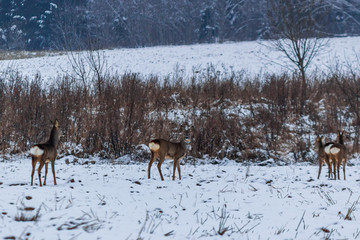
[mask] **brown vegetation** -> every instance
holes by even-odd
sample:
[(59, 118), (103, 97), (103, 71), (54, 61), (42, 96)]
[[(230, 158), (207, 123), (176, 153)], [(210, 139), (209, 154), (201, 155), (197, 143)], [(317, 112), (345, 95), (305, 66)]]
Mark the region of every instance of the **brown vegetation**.
[[(234, 159), (238, 161), (264, 160), (269, 158), (278, 159), (289, 156), (296, 161), (315, 160), (313, 155), (309, 154), (314, 147), (314, 139), (317, 134), (335, 133), (339, 129), (345, 128), (350, 132), (348, 140), (353, 146), (348, 153), (358, 152), (358, 140), (360, 121), (360, 78), (354, 75), (347, 76), (336, 74), (323, 78), (315, 77), (307, 81), (306, 107), (302, 106), (300, 101), (301, 77), (297, 75), (265, 76), (260, 79), (256, 78), (250, 79), (241, 74), (233, 74), (228, 77), (221, 77), (216, 72), (207, 75), (195, 76), (191, 80), (173, 79), (161, 80), (155, 76), (144, 79), (135, 74), (128, 74), (121, 76), (100, 76), (94, 81), (86, 83), (68, 77), (58, 78), (56, 84), (45, 86), (39, 76), (32, 79), (24, 78), (16, 74), (0, 76), (0, 149), (2, 153), (26, 152), (34, 143), (47, 139), (49, 120), (57, 118), (61, 124), (63, 134), (60, 153), (65, 154), (77, 154), (82, 155), (97, 153), (106, 158), (115, 158), (128, 153), (138, 157), (136, 145), (148, 143), (152, 138), (162, 138), (174, 141), (179, 140), (180, 126), (186, 122), (194, 126), (192, 148), (188, 155), (195, 157), (207, 155), (211, 157)], [(82, 151), (76, 151), (74, 146), (82, 146)], [(137, 160), (148, 161), (148, 156)]]

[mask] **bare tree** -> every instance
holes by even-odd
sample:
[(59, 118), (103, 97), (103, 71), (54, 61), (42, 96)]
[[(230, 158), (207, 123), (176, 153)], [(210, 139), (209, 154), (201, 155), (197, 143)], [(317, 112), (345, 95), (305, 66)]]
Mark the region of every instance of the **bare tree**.
[(285, 55), (296, 67), (300, 72), (302, 79), (302, 84), (301, 95), (302, 103), (306, 98), (306, 71), (313, 59), (323, 48), (327, 42), (322, 31), (320, 26), (317, 22), (326, 11), (320, 1), (312, 0), (269, 0), (267, 3), (267, 13), (269, 28), (269, 34), (271, 47)]

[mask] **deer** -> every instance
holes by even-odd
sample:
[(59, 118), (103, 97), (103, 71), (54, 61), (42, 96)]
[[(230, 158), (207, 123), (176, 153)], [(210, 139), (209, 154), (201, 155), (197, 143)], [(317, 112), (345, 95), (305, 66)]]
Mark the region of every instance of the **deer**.
[(342, 132), (338, 131), (337, 135), (337, 139), (338, 143), (334, 143), (330, 148), (329, 153), (330, 151), (330, 157), (332, 161), (333, 165), (334, 173), (334, 178), (336, 181), (336, 179), (340, 180), (340, 166), (342, 162), (343, 164), (343, 168), (344, 180), (346, 180), (345, 170), (347, 159), (347, 151), (346, 147), (344, 143), (344, 129)]
[(327, 143), (324, 145), (323, 142), (323, 137), (317, 136), (315, 144), (316, 148), (318, 152), (318, 160), (319, 166), (318, 175), (317, 179), (319, 179), (321, 172), (322, 167), (325, 161), (326, 165), (327, 163), (328, 169), (328, 177), (331, 178), (332, 174), (331, 158), (330, 157), (328, 151), (330, 145), (330, 147), (335, 143), (331, 142)]
[(32, 159), (31, 187), (33, 184), (33, 178), (37, 162), (39, 162), (38, 173), (40, 187), (42, 186), (41, 177), (41, 170), (45, 164), (45, 172), (44, 185), (46, 185), (46, 181), (48, 169), (48, 164), (50, 161), (54, 180), (54, 185), (57, 185), (56, 181), (55, 170), (55, 160), (57, 156), (57, 149), (60, 138), (60, 132), (58, 120), (57, 119), (53, 122), (53, 126), (50, 135), (49, 139), (46, 143), (37, 144), (31, 147), (29, 152)]
[(180, 160), (184, 158), (186, 154), (187, 145), (191, 142), (190, 137), (190, 133), (191, 129), (183, 132), (183, 140), (179, 142), (171, 142), (167, 140), (159, 138), (150, 141), (148, 146), (149, 146), (151, 153), (151, 158), (148, 167), (148, 179), (150, 179), (150, 173), (151, 167), (154, 161), (159, 157), (159, 161), (157, 165), (158, 170), (160, 175), (161, 181), (165, 181), (164, 180), (161, 170), (161, 165), (165, 159), (173, 159), (173, 173), (172, 180), (175, 180), (175, 172), (177, 167), (179, 178), (180, 181), (181, 179)]

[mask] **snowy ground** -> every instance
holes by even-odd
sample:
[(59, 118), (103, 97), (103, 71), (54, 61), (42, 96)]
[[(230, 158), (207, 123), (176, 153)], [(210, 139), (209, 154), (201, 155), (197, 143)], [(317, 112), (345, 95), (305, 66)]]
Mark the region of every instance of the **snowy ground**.
[[(0, 209), (1, 213), (0, 238), (13, 239), (202, 239), (232, 239), (360, 239), (360, 215), (359, 211), (360, 183), (360, 161), (353, 161), (357, 164), (347, 167), (347, 180), (336, 181), (325, 178), (326, 166), (320, 180), (316, 179), (318, 167), (309, 165), (271, 166), (247, 166), (230, 162), (223, 165), (195, 165), (187, 164), (182, 167), (182, 180), (171, 181), (172, 162), (165, 162), (162, 167), (165, 181), (161, 183), (155, 164), (152, 169), (152, 179), (147, 180), (147, 164), (116, 165), (100, 163), (84, 165), (64, 162), (68, 157), (56, 160), (56, 171), (58, 185), (54, 187), (51, 170), (49, 173), (47, 186), (39, 187), (36, 175), (34, 181), (36, 186), (30, 187), (30, 177), (31, 167), (30, 158), (12, 156), (11, 159), (3, 160), (0, 156)], [(287, 65), (279, 54), (255, 42), (234, 43), (110, 50), (104, 51), (104, 57), (109, 71), (121, 73), (126, 71), (139, 72), (144, 75), (155, 74), (165, 76), (177, 73), (186, 75), (196, 71), (203, 71), (211, 63), (220, 71), (239, 71), (244, 70), (249, 74), (259, 74), (267, 72), (281, 72), (284, 67), (273, 62), (281, 62)], [(355, 66), (353, 70), (359, 70), (360, 38), (336, 38), (330, 40), (328, 50), (314, 60), (313, 70), (329, 72), (337, 65), (345, 70), (347, 66)], [(30, 77), (39, 72), (44, 79), (53, 78), (60, 74), (73, 74), (67, 55), (58, 55), (18, 60), (0, 61), (0, 72), (10, 68)]]
[(0, 207), (1, 214), (0, 237), (10, 239), (240, 239), (360, 239), (360, 215), (358, 202), (360, 195), (360, 164), (347, 167), (347, 180), (336, 181), (327, 179), (325, 166), (320, 180), (315, 179), (318, 170), (317, 166), (303, 165), (277, 166), (246, 166), (230, 162), (224, 165), (181, 165), (183, 180), (171, 181), (171, 160), (162, 165), (165, 181), (161, 182), (155, 164), (152, 169), (152, 178), (148, 181), (146, 172), (147, 164), (127, 165), (95, 164), (83, 165), (65, 164), (65, 157), (56, 161), (56, 172), (58, 185), (54, 187), (51, 172), (48, 177), (48, 186), (38, 187), (38, 177), (34, 178), (36, 186), (30, 187), (30, 158), (21, 157), (1, 162), (0, 194), (1, 198)]
[[(215, 44), (204, 44), (181, 46), (165, 46), (130, 49), (118, 49), (101, 51), (100, 56), (104, 72), (123, 74), (125, 72), (130, 72), (139, 73), (146, 76), (153, 74), (161, 77), (178, 75), (183, 76), (187, 76), (191, 75), (195, 72), (198, 74), (205, 73), (209, 65), (213, 66), (215, 70), (221, 73), (230, 73), (230, 71), (245, 71), (246, 74), (255, 75), (266, 73), (279, 73), (288, 70), (289, 67), (293, 68), (289, 61), (279, 53), (266, 47), (267, 41), (261, 42), (251, 41), (246, 42)], [(316, 57), (310, 67), (309, 72), (314, 71), (329, 73), (339, 67), (345, 71), (350, 65), (353, 71), (360, 71), (360, 37), (347, 37), (345, 38), (332, 38), (324, 49), (321, 54)], [(13, 60), (6, 60), (0, 61), (0, 72), (4, 72), (8, 69), (16, 70), (27, 76), (33, 77), (38, 73), (45, 79), (57, 77), (59, 75), (74, 74), (70, 59), (72, 59), (69, 54), (55, 55), (50, 56)], [(77, 63), (83, 62), (85, 69), (88, 69), (87, 56), (86, 52), (82, 52), (74, 55)]]

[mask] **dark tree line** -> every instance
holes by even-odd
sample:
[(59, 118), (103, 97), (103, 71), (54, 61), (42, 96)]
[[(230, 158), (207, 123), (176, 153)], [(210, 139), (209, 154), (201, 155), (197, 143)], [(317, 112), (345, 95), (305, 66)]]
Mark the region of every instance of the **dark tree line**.
[[(267, 0), (178, 0), (174, 1), (160, 0), (151, 0), (147, 1), (133, 0), (55, 0), (48, 1), (40, 0), (0, 0), (0, 49), (11, 50), (40, 50), (49, 49), (53, 50), (74, 49), (147, 46), (160, 45), (231, 41), (265, 39), (271, 37), (268, 17), (269, 5)], [(317, 17), (317, 24), (325, 36), (350, 35), (358, 35), (360, 31), (360, 2), (356, 0), (330, 0), (326, 1), (316, 0), (316, 6), (322, 9), (322, 15)]]

